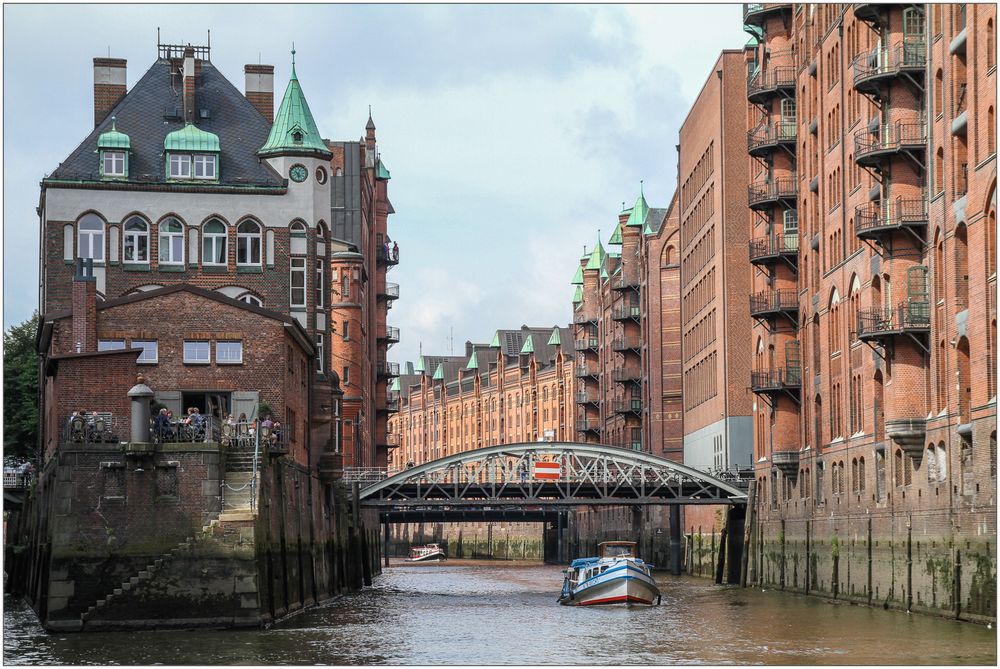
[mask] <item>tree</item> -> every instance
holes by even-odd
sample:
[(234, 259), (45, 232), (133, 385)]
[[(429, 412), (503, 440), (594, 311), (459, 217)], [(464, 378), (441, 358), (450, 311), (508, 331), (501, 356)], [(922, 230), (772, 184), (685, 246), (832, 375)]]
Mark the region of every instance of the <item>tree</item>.
[(35, 339), (39, 320), (37, 311), (31, 318), (20, 324), (13, 326), (4, 333), (3, 385), (4, 393), (3, 405), (4, 421), (3, 445), (5, 456), (32, 460), (36, 458), (39, 427), (38, 384), (38, 358), (35, 348)]

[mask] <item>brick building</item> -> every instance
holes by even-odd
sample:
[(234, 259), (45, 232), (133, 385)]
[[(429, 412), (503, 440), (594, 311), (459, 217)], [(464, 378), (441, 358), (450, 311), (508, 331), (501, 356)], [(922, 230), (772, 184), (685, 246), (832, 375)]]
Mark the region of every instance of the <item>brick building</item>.
[[(892, 606), (995, 619), (995, 597), (982, 583), (995, 583), (996, 563), (996, 5), (887, 5), (864, 3), (854, 5), (744, 4), (744, 21), (753, 38), (746, 50), (751, 229), (748, 270), (754, 368), (749, 379), (756, 397), (754, 438), (761, 520), (757, 580)], [(917, 569), (902, 554), (918, 564), (939, 564), (938, 571)], [(794, 572), (787, 566), (793, 560), (805, 566)]]
[(497, 330), (490, 344), (466, 343), (465, 356), (421, 356), (415, 366), (410, 362), (398, 381), (400, 412), (390, 418), (390, 432), (400, 435), (400, 449), (391, 456), (390, 467), (403, 468), (461, 452), (501, 444), (544, 440), (573, 441), (574, 354), (566, 348), (572, 334), (569, 328), (531, 328), (524, 326), (518, 330)]

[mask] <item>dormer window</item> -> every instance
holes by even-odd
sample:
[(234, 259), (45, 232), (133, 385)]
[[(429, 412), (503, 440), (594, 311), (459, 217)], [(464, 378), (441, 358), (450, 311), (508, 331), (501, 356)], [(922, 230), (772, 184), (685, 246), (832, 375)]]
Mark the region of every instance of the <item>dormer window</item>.
[(303, 135), (300, 131), (296, 131), (291, 134), (294, 144), (301, 144), (303, 139)]
[(169, 133), (166, 137), (164, 143), (167, 177), (171, 179), (187, 179), (213, 181), (218, 180), (219, 167), (218, 163), (220, 147), (217, 135), (200, 129), (189, 123), (182, 129)]
[(128, 156), (130, 149), (130, 140), (128, 135), (118, 131), (116, 127), (116, 120), (113, 116), (111, 129), (103, 133), (98, 137), (99, 169), (102, 178), (128, 178)]
[(106, 177), (122, 177), (126, 176), (125, 161), (125, 151), (103, 151), (103, 170), (102, 175)]
[(182, 154), (171, 154), (169, 158), (169, 178), (191, 178), (191, 156)]
[(201, 179), (216, 179), (216, 156), (207, 154), (198, 154), (194, 156), (194, 177)]

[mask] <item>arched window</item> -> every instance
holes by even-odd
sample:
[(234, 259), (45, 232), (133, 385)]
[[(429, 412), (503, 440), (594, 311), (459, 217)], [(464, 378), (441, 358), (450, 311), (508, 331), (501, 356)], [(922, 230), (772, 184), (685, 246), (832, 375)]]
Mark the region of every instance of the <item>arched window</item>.
[(124, 224), (123, 247), (123, 262), (149, 263), (149, 230), (147, 222), (138, 217), (132, 217)]
[(987, 143), (988, 153), (992, 154), (996, 152), (996, 138), (995, 117), (994, 108), (990, 106), (987, 112)]
[(206, 265), (227, 265), (227, 230), (225, 224), (217, 219), (212, 219), (203, 226), (203, 263)]
[(247, 292), (237, 298), (238, 300), (254, 306), (263, 307), (263, 302), (260, 298), (255, 295), (251, 293)]
[(936, 451), (935, 447), (932, 443), (927, 449), (925, 458), (926, 462), (927, 476), (927, 481), (930, 483), (936, 483), (938, 480), (938, 469)]
[(940, 441), (936, 450), (937, 460), (937, 480), (944, 482), (947, 478), (947, 461), (945, 445), (943, 441)]
[(989, 19), (987, 22), (986, 31), (986, 45), (987, 67), (988, 69), (993, 68), (996, 64), (994, 24), (993, 20)]
[(859, 493), (865, 493), (865, 480), (866, 476), (865, 467), (865, 462), (864, 457), (860, 457), (858, 461), (858, 477), (859, 475), (858, 489)]
[(182, 223), (173, 218), (169, 218), (159, 224), (159, 264), (184, 264), (184, 236)]
[[(307, 230), (305, 224), (300, 221), (295, 221), (290, 225), (289, 229), (290, 233), (295, 234), (306, 234)], [(250, 221), (246, 221), (245, 223), (250, 223)], [(242, 229), (243, 225), (241, 224), (240, 228)]]
[(933, 95), (934, 103), (934, 113), (935, 117), (940, 117), (943, 112), (943, 99), (944, 95), (943, 74), (942, 70), (939, 68), (935, 74)]
[(239, 224), (237, 231), (237, 265), (261, 265), (261, 260), (262, 230), (260, 225), (254, 221), (250, 220), (246, 220)]
[(78, 234), (77, 257), (85, 259), (91, 259), (99, 262), (104, 260), (104, 223), (101, 218), (93, 214), (87, 214), (78, 221)]

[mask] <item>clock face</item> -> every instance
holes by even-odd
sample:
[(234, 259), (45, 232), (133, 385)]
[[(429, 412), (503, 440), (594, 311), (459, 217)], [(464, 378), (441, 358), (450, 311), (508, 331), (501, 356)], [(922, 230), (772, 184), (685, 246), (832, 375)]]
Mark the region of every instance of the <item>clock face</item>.
[(297, 164), (291, 167), (289, 173), (290, 178), (296, 182), (302, 182), (308, 177), (308, 171), (303, 165)]

